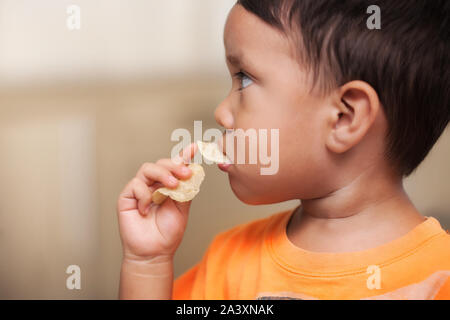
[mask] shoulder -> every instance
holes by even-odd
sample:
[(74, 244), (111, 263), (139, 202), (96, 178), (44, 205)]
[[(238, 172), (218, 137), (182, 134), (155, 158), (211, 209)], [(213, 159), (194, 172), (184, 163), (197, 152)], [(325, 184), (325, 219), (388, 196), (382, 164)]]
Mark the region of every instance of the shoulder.
[(432, 247), (440, 257), (445, 257), (445, 260), (449, 262), (449, 268), (450, 266), (450, 232), (441, 226), (441, 224), (438, 219), (434, 218), (435, 217), (430, 217), (430, 224), (432, 224), (434, 228), (434, 234), (431, 241)]
[(187, 272), (176, 280), (174, 286), (174, 299), (204, 299), (208, 297), (216, 299), (224, 299), (228, 296), (230, 288), (237, 288), (234, 286), (230, 286), (230, 283), (239, 283), (244, 269), (253, 273), (254, 268), (260, 261), (261, 248), (264, 241), (265, 235), (269, 232), (271, 227), (289, 216), (291, 210), (277, 213), (265, 218), (256, 220), (241, 224), (220, 233), (215, 236), (205, 253), (201, 261)]
[(265, 235), (271, 230), (272, 226), (276, 225), (284, 219), (288, 218), (292, 210), (287, 210), (273, 214), (265, 218), (255, 220), (241, 224), (220, 233), (216, 235), (211, 244), (211, 248), (214, 248), (218, 249), (232, 245), (234, 247), (240, 244), (249, 243), (256, 244), (264, 241)]
[(256, 220), (241, 224), (220, 233), (216, 235), (210, 244), (204, 256), (202, 264), (207, 278), (217, 285), (223, 282), (232, 282), (239, 281), (245, 272), (252, 272), (256, 270), (261, 262), (261, 258), (264, 254), (264, 250), (267, 237), (275, 225), (280, 221), (289, 216), (289, 211), (277, 213), (265, 218)]
[(221, 265), (227, 264), (228, 265), (233, 264), (233, 261), (241, 261), (256, 258), (262, 251), (263, 245), (268, 234), (270, 234), (273, 227), (279, 224), (284, 219), (288, 218), (292, 210), (288, 210), (273, 214), (267, 217), (241, 224), (220, 233), (215, 236), (209, 246), (206, 253), (206, 258), (209, 263)]

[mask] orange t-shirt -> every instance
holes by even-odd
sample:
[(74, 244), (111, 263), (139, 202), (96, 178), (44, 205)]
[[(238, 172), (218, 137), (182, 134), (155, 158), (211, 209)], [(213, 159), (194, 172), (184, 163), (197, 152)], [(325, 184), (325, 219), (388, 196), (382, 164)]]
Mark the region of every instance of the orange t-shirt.
[(286, 226), (294, 210), (289, 210), (270, 217), (235, 227), (216, 236), (202, 260), (175, 281), (173, 293), (174, 299), (302, 299), (450, 299), (450, 235), (443, 230), (437, 220), (430, 217), (403, 237), (381, 246), (361, 252), (343, 253), (318, 253), (307, 251), (297, 247), (290, 242), (286, 234)]

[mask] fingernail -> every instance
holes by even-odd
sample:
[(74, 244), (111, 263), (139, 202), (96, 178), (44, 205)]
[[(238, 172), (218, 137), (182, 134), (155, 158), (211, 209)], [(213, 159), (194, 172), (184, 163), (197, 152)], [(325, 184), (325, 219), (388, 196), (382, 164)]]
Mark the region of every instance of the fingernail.
[(178, 156), (175, 157), (171, 160), (176, 164), (182, 164), (183, 162), (182, 158)]
[(178, 181), (175, 177), (171, 176), (169, 178), (169, 182), (174, 185), (178, 183)]

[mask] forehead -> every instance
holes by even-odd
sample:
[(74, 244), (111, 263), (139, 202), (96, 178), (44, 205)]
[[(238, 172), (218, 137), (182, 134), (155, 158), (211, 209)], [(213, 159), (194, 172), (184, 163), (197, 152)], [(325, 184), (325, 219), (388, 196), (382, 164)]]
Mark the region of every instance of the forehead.
[(237, 4), (233, 8), (230, 13), (227, 20), (224, 33), (224, 43), (227, 56), (240, 57), (245, 56), (252, 59), (273, 56), (286, 55), (292, 57), (292, 47), (290, 42), (286, 36), (280, 31), (265, 22), (255, 15), (245, 10), (242, 6)]

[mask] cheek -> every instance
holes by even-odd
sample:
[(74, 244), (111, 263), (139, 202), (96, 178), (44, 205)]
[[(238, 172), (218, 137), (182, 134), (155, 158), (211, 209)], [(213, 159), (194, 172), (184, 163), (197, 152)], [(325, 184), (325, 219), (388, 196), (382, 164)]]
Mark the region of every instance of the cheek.
[[(315, 120), (314, 116), (299, 119), (290, 127), (285, 129), (283, 134), (280, 134), (280, 173), (279, 178), (284, 185), (286, 190), (294, 190), (290, 196), (294, 195), (300, 199), (309, 199), (323, 196), (323, 190), (327, 188), (323, 184), (328, 173), (328, 156), (324, 141), (323, 131), (321, 127), (320, 121)], [(292, 191), (285, 191), (289, 194)]]
[[(268, 140), (266, 149), (272, 161), (278, 160), (278, 172), (273, 175), (261, 175), (261, 168), (266, 168), (271, 165), (253, 165), (235, 164), (229, 172), (229, 179), (232, 190), (241, 201), (248, 204), (267, 204), (285, 201), (293, 199), (305, 199), (321, 196), (320, 190), (324, 189), (320, 186), (322, 179), (325, 157), (323, 146), (322, 128), (320, 128), (320, 115), (317, 111), (320, 106), (319, 102), (286, 95), (262, 99), (249, 90), (249, 94), (242, 99), (243, 104), (236, 114), (235, 127), (245, 130), (252, 129), (267, 129)], [(278, 147), (278, 154), (271, 153), (270, 129), (278, 129), (279, 134)], [(258, 152), (247, 143), (239, 149), (235, 146), (235, 154), (242, 151), (247, 155), (251, 152)]]

